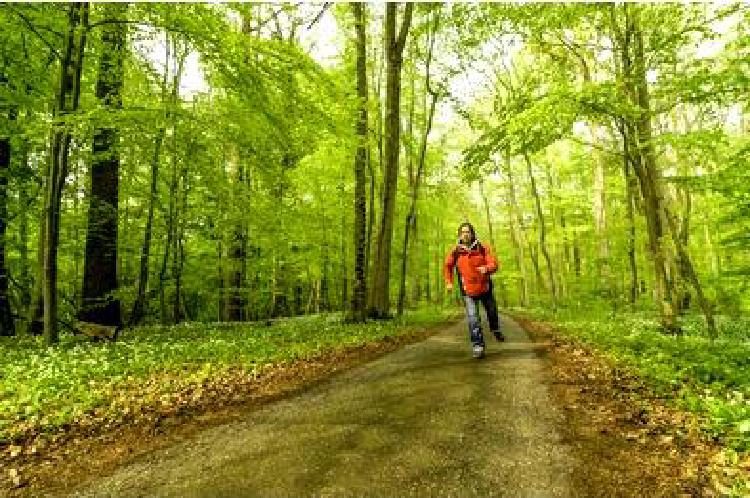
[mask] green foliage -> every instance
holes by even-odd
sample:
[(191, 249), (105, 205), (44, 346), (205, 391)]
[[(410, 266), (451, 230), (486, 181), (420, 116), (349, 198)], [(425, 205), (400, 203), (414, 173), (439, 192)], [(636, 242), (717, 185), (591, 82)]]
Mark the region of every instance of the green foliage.
[(729, 317), (717, 317), (721, 340), (710, 341), (702, 318), (694, 316), (686, 320), (684, 337), (665, 336), (659, 329), (659, 324), (650, 314), (642, 312), (619, 312), (614, 319), (606, 309), (588, 308), (564, 308), (556, 316), (542, 309), (531, 311), (533, 316), (554, 322), (563, 333), (571, 335), (606, 352), (614, 359), (634, 367), (659, 392), (678, 406), (697, 413), (705, 420), (705, 430), (711, 435), (721, 439), (729, 448), (745, 452), (750, 451), (750, 339), (750, 319), (739, 320)]

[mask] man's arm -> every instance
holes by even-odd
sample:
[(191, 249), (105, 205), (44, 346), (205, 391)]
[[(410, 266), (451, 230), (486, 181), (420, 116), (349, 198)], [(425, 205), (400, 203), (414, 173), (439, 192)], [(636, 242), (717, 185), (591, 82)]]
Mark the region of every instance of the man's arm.
[(453, 269), (456, 263), (455, 258), (455, 250), (451, 250), (451, 251), (447, 256), (445, 260), (443, 270), (443, 274), (447, 290), (452, 290), (453, 286)]

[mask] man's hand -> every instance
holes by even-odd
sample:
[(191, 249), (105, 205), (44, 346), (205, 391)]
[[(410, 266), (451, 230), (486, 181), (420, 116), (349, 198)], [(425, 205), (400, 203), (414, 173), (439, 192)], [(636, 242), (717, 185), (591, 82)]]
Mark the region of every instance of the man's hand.
[(485, 274), (489, 271), (488, 270), (486, 266), (480, 266), (476, 268), (480, 273), (484, 275)]
[(446, 291), (451, 292), (453, 289), (453, 285), (452, 283), (448, 283), (447, 285), (446, 283)]

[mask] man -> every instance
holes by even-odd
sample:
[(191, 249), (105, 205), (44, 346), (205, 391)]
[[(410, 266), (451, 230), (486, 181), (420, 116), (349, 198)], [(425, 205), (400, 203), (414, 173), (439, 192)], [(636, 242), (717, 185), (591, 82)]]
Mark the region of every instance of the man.
[(459, 288), (464, 299), (474, 358), (483, 358), (485, 347), (478, 306), (480, 302), (484, 306), (492, 333), (498, 341), (506, 340), (500, 329), (500, 325), (490, 277), (498, 268), (497, 262), (489, 246), (481, 243), (477, 240), (473, 226), (467, 222), (461, 224), (458, 230), (458, 243), (446, 257), (444, 267), (444, 275), (447, 291), (453, 291), (453, 267), (457, 268)]

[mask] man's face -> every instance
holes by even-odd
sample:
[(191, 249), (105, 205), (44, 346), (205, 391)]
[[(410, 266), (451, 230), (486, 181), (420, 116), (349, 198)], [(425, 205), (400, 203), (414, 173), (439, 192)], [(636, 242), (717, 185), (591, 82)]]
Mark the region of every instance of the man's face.
[(463, 244), (470, 244), (472, 241), (472, 233), (470, 228), (468, 227), (462, 227), (460, 231), (460, 239)]

